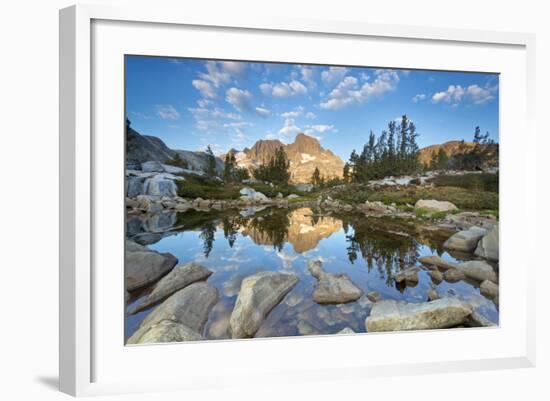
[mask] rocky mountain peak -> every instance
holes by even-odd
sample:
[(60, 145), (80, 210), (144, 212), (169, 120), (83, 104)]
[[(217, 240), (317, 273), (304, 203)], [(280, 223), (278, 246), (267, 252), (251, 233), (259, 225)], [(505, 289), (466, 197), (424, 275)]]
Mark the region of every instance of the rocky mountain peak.
[(281, 141), (277, 140), (258, 140), (246, 153), (249, 158), (258, 161), (262, 163), (266, 163), (270, 161), (275, 154), (277, 149), (285, 146)]
[(299, 133), (296, 137), (294, 143), (288, 145), (288, 151), (293, 152), (304, 153), (308, 154), (315, 155), (319, 154), (322, 150), (320, 143), (317, 139), (302, 133)]

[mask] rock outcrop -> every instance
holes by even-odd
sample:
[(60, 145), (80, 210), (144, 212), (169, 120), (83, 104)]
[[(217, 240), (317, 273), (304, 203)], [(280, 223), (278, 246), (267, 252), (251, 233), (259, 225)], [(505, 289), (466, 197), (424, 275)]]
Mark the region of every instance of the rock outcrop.
[[(125, 282), (126, 290), (131, 291), (145, 286), (156, 281), (169, 272), (177, 264), (177, 260), (171, 253), (160, 253), (146, 249), (132, 251), (127, 248), (125, 255)], [(133, 246), (129, 249), (138, 249)]]
[(466, 277), (481, 282), (487, 280), (494, 282), (498, 281), (497, 275), (493, 267), (484, 261), (479, 261), (475, 260), (473, 261), (465, 262), (458, 265), (457, 268), (464, 273)]
[(458, 266), (454, 263), (453, 263), (446, 261), (440, 257), (435, 255), (431, 255), (431, 256), (420, 257), (419, 260), (422, 264), (428, 266), (428, 267), (433, 266), (437, 268), (445, 270)]
[(138, 328), (128, 340), (127, 344), (135, 344), (148, 342), (152, 343), (161, 342), (167, 339), (171, 341), (190, 341), (202, 338), (202, 332), (211, 310), (218, 300), (218, 289), (205, 282), (198, 282), (190, 285), (172, 295), (145, 317)]
[(156, 283), (152, 290), (139, 305), (136, 306), (130, 313), (132, 314), (142, 310), (144, 310), (166, 298), (175, 292), (195, 282), (207, 279), (212, 273), (210, 270), (194, 262), (176, 266), (166, 275)]
[(356, 286), (346, 274), (340, 274), (328, 273), (323, 270), (321, 261), (318, 260), (308, 261), (308, 269), (312, 275), (318, 280), (314, 290), (313, 297), (314, 301), (321, 304), (336, 304), (345, 303), (357, 300), (362, 296), (363, 292), (360, 288)]
[(366, 318), (365, 326), (368, 332), (416, 330), (439, 329), (452, 327), (462, 324), (465, 320), (472, 312), (472, 307), (468, 304), (455, 298), (442, 298), (430, 302), (418, 303), (410, 303), (391, 300), (387, 300), (378, 302), (373, 305), (370, 316)]
[(238, 297), (230, 318), (229, 325), (229, 332), (233, 338), (246, 338), (253, 337), (260, 327), (267, 315), (284, 297), (298, 282), (298, 277), (293, 274), (280, 273), (269, 271), (264, 271), (245, 278), (242, 282)]

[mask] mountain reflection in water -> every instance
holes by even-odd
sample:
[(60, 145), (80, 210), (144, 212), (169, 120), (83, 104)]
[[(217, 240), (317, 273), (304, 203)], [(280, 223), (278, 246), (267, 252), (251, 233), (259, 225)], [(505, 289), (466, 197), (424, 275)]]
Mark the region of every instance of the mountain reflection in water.
[[(437, 254), (450, 261), (458, 259), (443, 251), (442, 245), (448, 234), (441, 236), (439, 232), (419, 231), (413, 221), (383, 217), (369, 217), (356, 213), (328, 213), (309, 208), (289, 209), (270, 207), (263, 210), (190, 211), (155, 218), (163, 225), (156, 230), (150, 219), (136, 218), (127, 221), (127, 232), (132, 239), (160, 252), (169, 252), (178, 258), (179, 263), (194, 261), (203, 265), (214, 272), (207, 281), (219, 289), (220, 299), (211, 312), (204, 334), (207, 339), (227, 339), (227, 325), (243, 278), (262, 270), (285, 271), (295, 273), (299, 278), (299, 282), (280, 304), (273, 309), (255, 337), (335, 333), (347, 326), (358, 332), (365, 332), (364, 321), (369, 311), (368, 301), (363, 298), (356, 302), (338, 305), (319, 305), (313, 302), (312, 297), (315, 280), (307, 271), (307, 260), (322, 258), (325, 271), (347, 274), (364, 292), (378, 291), (384, 299), (394, 299), (414, 302), (425, 301), (429, 288), (435, 288), (441, 295), (448, 292), (471, 303), (479, 313), (494, 322), (498, 322), (498, 312), (494, 304), (480, 295), (476, 284), (465, 282), (433, 284), (426, 271), (420, 270), (418, 284), (397, 286), (393, 278), (395, 274), (405, 268), (416, 264), (420, 256)], [(152, 309), (126, 317), (126, 338), (133, 333), (141, 321)], [(137, 304), (148, 291), (136, 295), (129, 306)]]

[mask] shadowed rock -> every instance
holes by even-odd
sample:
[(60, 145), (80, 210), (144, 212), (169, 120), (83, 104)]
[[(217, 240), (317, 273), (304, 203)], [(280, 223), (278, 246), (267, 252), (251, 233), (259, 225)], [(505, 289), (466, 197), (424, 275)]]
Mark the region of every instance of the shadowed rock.
[(346, 274), (341, 274), (327, 273), (323, 270), (321, 260), (308, 261), (308, 268), (311, 274), (318, 280), (313, 295), (314, 301), (321, 304), (334, 304), (350, 302), (359, 299), (364, 292), (354, 284)]
[(421, 303), (411, 303), (388, 300), (378, 302), (374, 304), (370, 315), (366, 320), (365, 324), (368, 332), (415, 330), (437, 329), (448, 328), (462, 324), (468, 316), (472, 313), (472, 309), (470, 305), (455, 298), (443, 298), (434, 301)]
[(464, 322), (464, 325), (468, 327), (492, 327), (496, 326), (496, 324), (487, 319), (477, 312), (473, 311), (471, 315), (466, 318)]
[[(187, 333), (181, 341), (193, 340), (200, 337), (209, 314), (212, 308), (218, 300), (218, 290), (206, 282), (198, 282), (190, 285), (174, 294), (167, 299), (149, 314), (144, 319), (137, 330), (128, 340), (128, 344), (144, 343), (143, 336), (150, 342), (157, 342), (157, 338), (165, 338), (167, 330), (171, 333), (175, 331), (181, 334)], [(153, 328), (163, 321), (171, 321), (179, 324), (185, 326), (185, 328), (171, 326), (157, 329)], [(148, 331), (150, 333), (145, 336)]]
[(476, 248), (479, 241), (487, 232), (485, 229), (475, 226), (473, 226), (467, 230), (461, 231), (455, 234), (445, 241), (444, 247), (448, 249), (466, 252), (473, 252)]
[(475, 255), (485, 258), (492, 261), (499, 262), (499, 227), (497, 223), (478, 243), (477, 247), (475, 250)]
[(147, 250), (145, 251), (126, 252), (125, 257), (125, 278), (126, 290), (131, 291), (145, 286), (159, 279), (171, 270), (177, 264), (177, 260), (171, 253), (159, 253)]
[(156, 284), (150, 294), (144, 299), (142, 303), (136, 306), (130, 313), (132, 314), (148, 308), (152, 305), (164, 299), (173, 293), (197, 281), (206, 280), (212, 273), (211, 271), (204, 267), (193, 262), (176, 266)]
[(267, 315), (284, 297), (298, 282), (298, 277), (293, 274), (270, 272), (265, 271), (257, 273), (244, 279), (242, 283), (236, 303), (230, 318), (229, 329), (232, 338), (245, 338), (252, 337), (257, 332)]

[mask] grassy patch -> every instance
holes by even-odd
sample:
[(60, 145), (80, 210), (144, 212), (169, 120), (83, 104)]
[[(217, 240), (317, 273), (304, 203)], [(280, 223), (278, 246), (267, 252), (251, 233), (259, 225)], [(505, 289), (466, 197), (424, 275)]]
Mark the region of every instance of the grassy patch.
[(450, 175), (441, 175), (434, 177), (429, 181), (437, 187), (454, 187), (467, 189), (477, 191), (495, 192), (498, 193), (499, 189), (499, 175), (497, 174), (482, 173), (478, 174)]
[(203, 177), (191, 175), (187, 175), (185, 181), (176, 181), (178, 188), (177, 192), (179, 197), (195, 199), (199, 197), (205, 199), (237, 199), (241, 196), (239, 192), (242, 187), (241, 185), (229, 184), (225, 185), (217, 180), (213, 180)]

